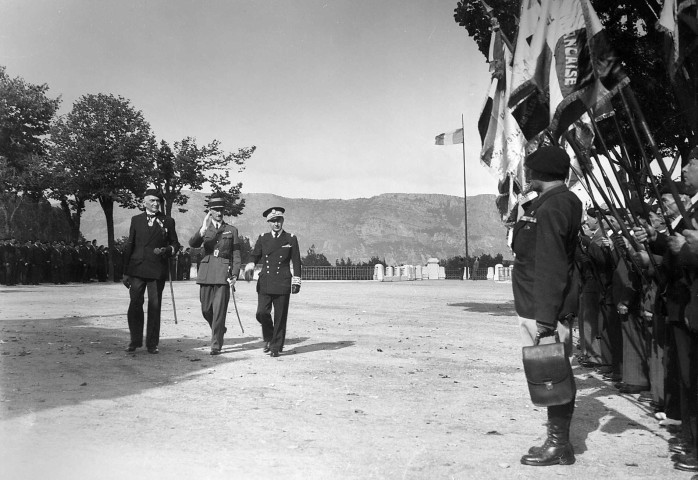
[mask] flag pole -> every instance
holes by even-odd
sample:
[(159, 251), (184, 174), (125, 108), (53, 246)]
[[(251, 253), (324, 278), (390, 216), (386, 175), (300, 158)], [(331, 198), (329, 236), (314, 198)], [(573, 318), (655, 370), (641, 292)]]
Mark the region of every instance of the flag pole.
[(465, 267), (467, 270), (468, 266), (467, 264), (469, 255), (468, 248), (468, 225), (467, 202), (466, 172), (466, 164), (464, 124), (464, 117), (462, 113), (461, 117), (462, 123), (462, 131), (463, 139), (462, 143), (463, 161), (463, 174), (464, 196), (464, 228), (465, 250)]

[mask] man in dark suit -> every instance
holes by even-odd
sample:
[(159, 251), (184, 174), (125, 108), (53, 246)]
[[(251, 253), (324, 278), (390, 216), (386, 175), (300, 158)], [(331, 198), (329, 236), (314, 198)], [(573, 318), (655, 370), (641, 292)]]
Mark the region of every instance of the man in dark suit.
[(204, 256), (201, 261), (197, 277), (197, 282), (200, 286), (200, 298), (202, 313), (211, 328), (211, 355), (219, 355), (224, 342), (225, 322), (230, 295), (238, 276), (241, 264), (240, 253), (240, 241), (237, 228), (226, 223), (223, 219), (223, 213), (225, 209), (225, 199), (213, 193), (208, 203), (209, 210), (204, 219), (201, 228), (195, 232), (189, 241), (190, 247), (197, 248), (203, 245), (204, 251)]
[[(257, 284), (258, 304), (256, 315), (257, 321), (261, 324), (263, 336), (265, 343), (264, 352), (270, 352), (271, 357), (278, 357), (284, 346), (290, 294), (299, 292), (301, 284), (301, 266), (299, 245), (297, 239), (294, 235), (283, 230), (285, 208), (273, 207), (264, 211), (263, 215), (267, 220), (271, 231), (259, 236), (252, 251), (250, 261), (245, 268), (245, 280), (250, 281), (253, 277), (255, 264), (263, 260), (262, 266)], [(274, 311), (273, 323), (271, 314), (272, 306)]]
[(143, 309), (145, 289), (148, 291), (148, 302), (146, 336), (146, 346), (149, 353), (159, 353), (158, 349), (160, 326), (160, 317), (162, 294), (168, 272), (168, 259), (175, 254), (179, 247), (179, 243), (175, 229), (175, 221), (161, 212), (161, 196), (156, 189), (148, 189), (145, 193), (143, 204), (146, 212), (132, 217), (128, 239), (124, 245), (123, 260), (125, 267), (125, 274), (122, 280), (130, 292), (130, 302), (127, 316), (130, 333), (130, 343), (125, 351), (132, 352), (143, 344), (144, 313)]

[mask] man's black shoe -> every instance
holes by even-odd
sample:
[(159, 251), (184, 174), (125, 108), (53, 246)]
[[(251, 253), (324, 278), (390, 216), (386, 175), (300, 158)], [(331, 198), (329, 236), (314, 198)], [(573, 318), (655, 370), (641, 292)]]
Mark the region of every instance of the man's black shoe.
[(273, 350), (270, 352), (270, 356), (273, 357), (279, 357), (279, 351), (275, 350)]
[(148, 353), (153, 354), (157, 354), (159, 353), (159, 349), (156, 347), (151, 347), (153, 348), (148, 348)]
[(692, 472), (698, 472), (698, 460), (694, 457), (684, 459), (683, 461), (678, 461), (674, 464), (674, 468), (678, 470)]
[(135, 351), (137, 347), (133, 346), (130, 346), (130, 345), (124, 350), (127, 352), (135, 352)]
[(573, 449), (571, 444), (556, 445), (553, 440), (546, 448), (537, 449), (532, 453), (523, 456), (520, 461), (523, 465), (539, 466), (562, 465), (570, 465), (576, 462)]
[(265, 344), (263, 350), (264, 353), (268, 353), (270, 350), (270, 342), (265, 342)]
[(211, 349), (210, 354), (211, 355), (220, 355), (222, 353), (221, 350), (222, 349)]

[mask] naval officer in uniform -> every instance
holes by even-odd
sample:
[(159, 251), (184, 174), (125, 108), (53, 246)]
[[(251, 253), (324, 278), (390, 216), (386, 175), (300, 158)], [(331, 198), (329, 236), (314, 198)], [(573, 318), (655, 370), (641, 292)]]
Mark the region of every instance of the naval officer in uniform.
[(204, 219), (201, 227), (194, 234), (189, 241), (190, 247), (197, 248), (203, 245), (204, 249), (204, 255), (200, 263), (197, 276), (197, 282), (200, 286), (200, 298), (202, 314), (211, 328), (211, 355), (220, 355), (224, 340), (226, 315), (231, 293), (238, 276), (241, 265), (240, 248), (241, 244), (237, 228), (226, 223), (223, 219), (223, 214), (225, 207), (225, 200), (219, 194), (212, 194), (208, 203), (209, 210)]
[[(263, 338), (265, 343), (264, 352), (269, 352), (271, 357), (278, 357), (284, 346), (289, 302), (291, 293), (295, 294), (300, 291), (301, 281), (301, 265), (299, 245), (297, 239), (294, 235), (283, 230), (285, 208), (273, 207), (264, 211), (263, 215), (266, 219), (270, 227), (270, 231), (258, 237), (251, 255), (250, 261), (245, 268), (245, 278), (248, 282), (253, 278), (254, 268), (257, 263), (261, 263), (262, 267), (257, 284), (258, 302), (256, 318), (262, 327)], [(273, 322), (271, 313), (273, 307)]]

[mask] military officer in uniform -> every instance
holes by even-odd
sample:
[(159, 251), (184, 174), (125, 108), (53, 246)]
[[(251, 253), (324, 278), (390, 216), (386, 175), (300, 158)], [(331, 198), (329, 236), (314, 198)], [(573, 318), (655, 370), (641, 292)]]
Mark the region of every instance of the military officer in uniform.
[(211, 328), (211, 355), (220, 355), (224, 340), (226, 317), (231, 291), (234, 287), (241, 267), (240, 248), (241, 243), (238, 234), (237, 228), (226, 223), (223, 219), (223, 214), (225, 207), (225, 199), (213, 193), (208, 203), (209, 210), (204, 219), (201, 228), (195, 232), (189, 241), (190, 247), (197, 248), (203, 245), (204, 255), (200, 263), (196, 282), (200, 285), (200, 298), (202, 314)]
[[(265, 343), (264, 352), (270, 352), (271, 357), (278, 357), (284, 346), (290, 294), (299, 292), (301, 284), (301, 266), (299, 246), (297, 239), (294, 235), (283, 230), (285, 208), (273, 207), (263, 212), (263, 216), (267, 219), (271, 231), (259, 236), (252, 251), (250, 261), (245, 268), (245, 280), (250, 281), (253, 277), (255, 263), (262, 262), (262, 267), (257, 284), (258, 302), (256, 318), (262, 327), (263, 338)], [(273, 322), (271, 314), (272, 306), (274, 311)]]
[[(515, 308), (518, 316), (524, 345), (532, 345), (536, 337), (551, 337), (558, 329), (561, 340), (566, 343), (571, 342), (569, 315), (567, 298), (572, 291), (575, 253), (582, 221), (582, 204), (576, 195), (568, 190), (565, 181), (569, 171), (570, 159), (566, 152), (560, 148), (549, 146), (540, 148), (526, 158), (524, 166), (529, 170), (531, 190), (538, 192), (539, 196), (527, 207), (523, 215), (514, 226), (512, 243), (515, 259), (512, 280)], [(547, 407), (548, 419), (547, 439), (541, 447), (533, 447), (521, 459), (522, 464), (540, 466), (575, 463), (575, 458), (569, 435), (574, 407), (574, 397), (569, 403)]]
[(160, 326), (160, 318), (162, 294), (168, 271), (168, 258), (175, 254), (179, 247), (178, 238), (175, 229), (175, 220), (161, 213), (161, 195), (156, 189), (148, 189), (145, 193), (143, 204), (145, 209), (144, 213), (132, 217), (129, 232), (129, 236), (124, 245), (123, 260), (125, 267), (125, 274), (122, 281), (130, 292), (130, 302), (127, 315), (130, 334), (130, 343), (125, 351), (132, 352), (143, 344), (144, 313), (143, 308), (145, 291), (148, 291), (148, 302), (146, 336), (145, 342), (148, 352), (154, 354), (160, 353), (158, 349)]

